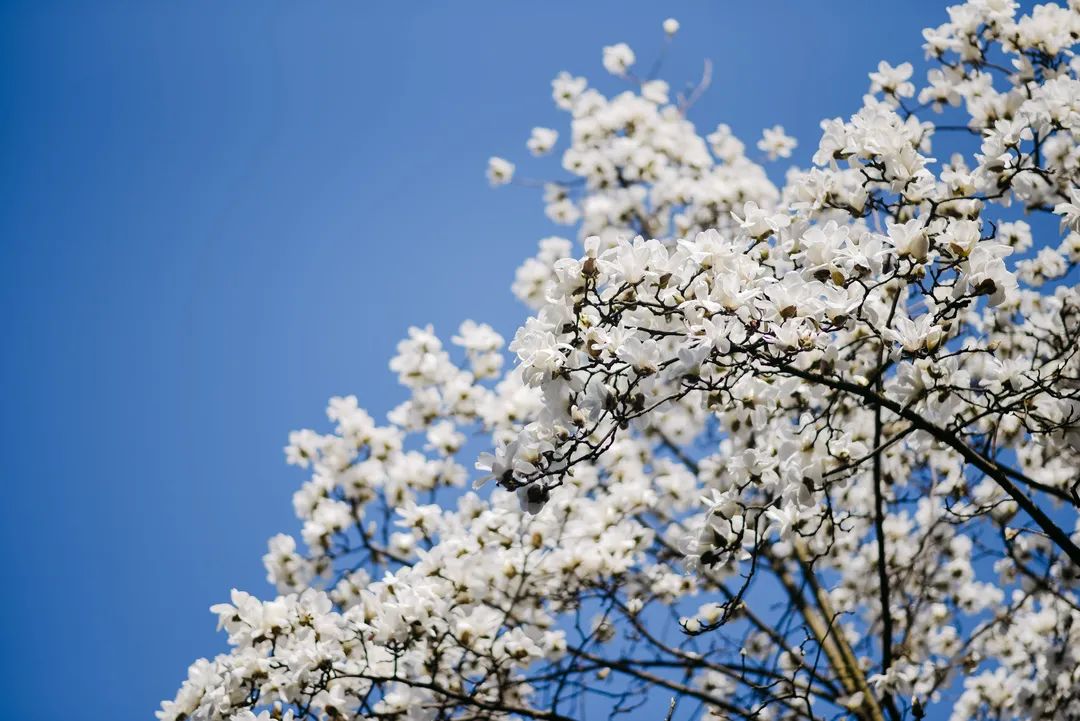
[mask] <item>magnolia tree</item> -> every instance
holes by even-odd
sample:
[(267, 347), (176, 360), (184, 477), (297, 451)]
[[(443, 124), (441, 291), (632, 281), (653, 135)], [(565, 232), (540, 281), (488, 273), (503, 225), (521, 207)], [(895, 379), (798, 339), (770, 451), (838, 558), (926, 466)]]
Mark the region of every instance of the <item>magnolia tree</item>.
[[(628, 87), (610, 98), (566, 72), (553, 81), (553, 101), (571, 117), (562, 166), (573, 179), (542, 183), (547, 216), (576, 230), (581, 242), (548, 237), (518, 271), (512, 289), (533, 311), (508, 346), (515, 360), (504, 368), (503, 339), (487, 325), (466, 321), (447, 347), (430, 329), (412, 328), (390, 364), (405, 390), (405, 401), (378, 424), (351, 396), (330, 400), (331, 433), (292, 433), (287, 460), (312, 471), (293, 499), (302, 537), (274, 536), (263, 562), (280, 595), (264, 600), (240, 591), (212, 609), (229, 638), (230, 652), (194, 663), (174, 700), (163, 702), (159, 719), (432, 719), (756, 718), (769, 719), (1079, 719), (1080, 709), (1080, 294), (1072, 271), (1080, 260), (1080, 114), (1080, 3), (1042, 5), (1022, 17), (1011, 0), (976, 0), (948, 9), (948, 23), (923, 31), (931, 70), (916, 84), (911, 63), (879, 65), (857, 114), (825, 121), (811, 169), (789, 169), (777, 187), (724, 124), (701, 136), (686, 114), (709, 81), (675, 95), (664, 81), (636, 73), (634, 52), (623, 43), (603, 49), (603, 66)], [(787, 158), (796, 142), (777, 127), (765, 131), (756, 157)], [(553, 151), (560, 133), (536, 127), (526, 145), (535, 156)], [(514, 164), (494, 157), (488, 171), (492, 184), (513, 183)]]

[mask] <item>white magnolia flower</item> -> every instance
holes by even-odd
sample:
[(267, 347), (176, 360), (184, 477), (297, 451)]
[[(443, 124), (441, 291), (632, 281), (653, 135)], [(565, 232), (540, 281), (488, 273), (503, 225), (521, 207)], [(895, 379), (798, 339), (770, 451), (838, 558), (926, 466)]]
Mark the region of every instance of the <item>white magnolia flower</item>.
[(493, 187), (510, 183), (513, 178), (515, 168), (514, 164), (500, 157), (494, 156), (488, 160), (487, 178), (489, 182)]
[(786, 135), (782, 126), (777, 125), (763, 130), (763, 135), (762, 139), (758, 141), (757, 146), (759, 150), (766, 152), (770, 160), (774, 160), (780, 157), (787, 158), (791, 156), (791, 153), (797, 145), (796, 139)]
[(531, 154), (538, 156), (549, 153), (557, 141), (558, 137), (558, 132), (550, 128), (534, 127), (530, 137), (527, 142), (527, 146)]
[(632, 49), (626, 43), (618, 43), (618, 44), (604, 47), (603, 52), (603, 64), (606, 70), (614, 75), (621, 76), (625, 75), (630, 67), (634, 64), (636, 58)]

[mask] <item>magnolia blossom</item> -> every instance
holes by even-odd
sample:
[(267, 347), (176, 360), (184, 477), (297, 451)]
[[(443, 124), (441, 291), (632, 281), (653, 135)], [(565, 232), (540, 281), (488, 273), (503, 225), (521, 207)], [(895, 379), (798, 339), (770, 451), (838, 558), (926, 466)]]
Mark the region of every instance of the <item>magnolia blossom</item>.
[(878, 66), (878, 71), (870, 74), (870, 93), (882, 93), (888, 102), (899, 104), (900, 98), (911, 98), (915, 92), (915, 86), (910, 80), (913, 73), (913, 66), (908, 61), (894, 68), (883, 61)]
[(515, 168), (514, 164), (500, 157), (494, 156), (489, 159), (488, 163), (487, 176), (489, 183), (493, 186), (503, 185), (511, 182), (514, 174)]
[(603, 64), (606, 70), (614, 75), (625, 75), (629, 68), (634, 64), (636, 57), (632, 49), (625, 43), (618, 43), (618, 44), (604, 47), (603, 52)]
[(530, 152), (536, 156), (544, 155), (550, 152), (558, 138), (558, 131), (549, 128), (537, 127), (532, 130), (530, 138), (527, 142), (527, 146)]
[(792, 152), (797, 145), (796, 139), (786, 135), (782, 126), (777, 125), (763, 130), (763, 138), (757, 142), (758, 149), (767, 153), (769, 160), (775, 160), (778, 158), (786, 158), (790, 157)]
[[(852, 116), (825, 119), (811, 167), (789, 169), (778, 186), (726, 126), (711, 119), (703, 136), (689, 116), (696, 92), (670, 98), (666, 82), (631, 76), (634, 54), (625, 44), (604, 48), (612, 95), (565, 71), (552, 82), (553, 103), (570, 116), (561, 151), (562, 177), (543, 184), (544, 211), (568, 232), (543, 239), (517, 271), (511, 288), (531, 313), (508, 341), (482, 322), (466, 321), (445, 341), (432, 327), (411, 328), (389, 364), (402, 386), (402, 403), (379, 421), (349, 395), (329, 401), (327, 430), (290, 433), (285, 459), (309, 474), (292, 499), (300, 531), (271, 537), (263, 563), (276, 592), (262, 597), (238, 590), (211, 609), (230, 642), (227, 652), (195, 662), (175, 697), (162, 703), (159, 720), (515, 719), (696, 718), (902, 721), (927, 717), (957, 720), (1080, 719), (1080, 178), (1080, 14), (1074, 6), (1040, 5), (1024, 16), (1013, 1), (973, 0), (950, 8), (923, 35), (931, 66), (922, 79), (909, 61), (870, 70), (868, 94)], [(789, 156), (795, 142), (776, 125), (757, 146), (773, 159)], [(535, 154), (554, 150), (557, 131), (536, 127), (527, 147)], [(511, 182), (514, 164), (493, 157), (487, 174), (494, 185)], [(664, 43), (679, 29), (668, 20)]]

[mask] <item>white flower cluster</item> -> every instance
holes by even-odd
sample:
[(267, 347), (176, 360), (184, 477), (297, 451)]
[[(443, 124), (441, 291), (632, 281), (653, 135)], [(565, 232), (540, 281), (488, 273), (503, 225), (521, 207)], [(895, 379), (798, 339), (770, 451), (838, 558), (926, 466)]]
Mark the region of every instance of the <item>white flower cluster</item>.
[[(923, 33), (931, 67), (922, 85), (911, 63), (878, 65), (862, 107), (851, 118), (825, 120), (811, 168), (791, 169), (778, 189), (724, 124), (702, 138), (687, 117), (699, 88), (673, 98), (666, 82), (635, 76), (636, 53), (623, 43), (604, 48), (603, 67), (632, 88), (608, 98), (568, 72), (553, 81), (553, 101), (573, 116), (561, 164), (574, 178), (543, 185), (547, 215), (558, 224), (579, 225), (580, 242), (550, 236), (517, 271), (512, 290), (533, 312), (508, 345), (517, 362), (504, 369), (503, 340), (491, 327), (466, 320), (446, 348), (431, 328), (411, 328), (390, 365), (409, 397), (380, 425), (351, 397), (330, 400), (331, 433), (292, 433), (286, 458), (313, 474), (293, 498), (303, 544), (287, 534), (271, 538), (264, 566), (281, 595), (266, 602), (242, 592), (213, 609), (229, 636), (230, 652), (194, 663), (180, 692), (157, 713), (161, 720), (592, 718), (676, 699), (666, 718), (706, 712), (723, 718), (894, 721), (949, 716), (953, 719), (1080, 719), (1080, 289), (1075, 282), (1080, 248), (1080, 5), (1041, 5), (1023, 17), (1012, 0), (973, 0), (948, 9), (949, 22)], [(796, 142), (776, 125), (757, 145), (771, 159), (790, 157)], [(537, 126), (526, 143), (533, 156), (556, 151), (560, 133)], [(493, 186), (516, 182), (513, 163), (492, 157), (487, 174)], [(666, 43), (680, 30), (670, 18), (662, 24)]]
[[(749, 201), (771, 205), (780, 195), (761, 167), (746, 159), (743, 146), (724, 124), (706, 138), (700, 137), (685, 116), (692, 99), (684, 98), (671, 103), (669, 85), (660, 79), (637, 82), (637, 92), (628, 90), (610, 98), (589, 87), (586, 79), (562, 72), (553, 83), (553, 97), (558, 107), (572, 114), (570, 144), (562, 153), (562, 167), (577, 179), (545, 184), (546, 215), (556, 223), (572, 225), (580, 222), (583, 236), (596, 234), (612, 245), (621, 237), (637, 233), (659, 237), (672, 233), (685, 234), (708, 227), (727, 227), (730, 223), (730, 211)], [(624, 43), (604, 49), (605, 67), (620, 76), (633, 60), (633, 52)], [(768, 141), (769, 155), (787, 157), (795, 143), (778, 127)], [(536, 129), (529, 147), (535, 146)]]

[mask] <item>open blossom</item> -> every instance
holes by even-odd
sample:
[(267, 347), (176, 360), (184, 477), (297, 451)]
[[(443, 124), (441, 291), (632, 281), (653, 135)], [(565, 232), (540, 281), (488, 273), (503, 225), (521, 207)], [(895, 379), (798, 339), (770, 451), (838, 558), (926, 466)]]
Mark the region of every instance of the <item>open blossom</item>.
[(738, 224), (739, 228), (755, 238), (764, 238), (779, 231), (790, 223), (790, 218), (786, 214), (773, 212), (759, 206), (753, 201), (747, 201), (742, 208), (742, 215), (738, 215), (735, 211), (731, 211), (731, 216)]
[(641, 91), (641, 96), (658, 105), (663, 105), (668, 102), (669, 86), (664, 80), (652, 80), (642, 84)]
[(1061, 224), (1063, 229), (1067, 227), (1074, 232), (1080, 232), (1080, 188), (1070, 188), (1067, 202), (1063, 201), (1054, 206), (1054, 213), (1062, 217)]
[(899, 258), (910, 258), (919, 262), (926, 261), (929, 248), (929, 240), (927, 231), (920, 219), (915, 219), (902, 223), (889, 223), (887, 227), (889, 240), (895, 248)]
[(736, 138), (728, 125), (720, 123), (713, 132), (706, 137), (712, 151), (719, 161), (726, 163), (731, 163), (735, 162), (744, 155), (744, 144)]
[(489, 183), (493, 186), (504, 185), (510, 183), (513, 177), (515, 169), (514, 164), (500, 157), (491, 157), (488, 162), (487, 176)]
[(572, 109), (576, 101), (580, 97), (587, 87), (587, 80), (582, 77), (575, 77), (564, 71), (559, 74), (552, 82), (552, 96), (557, 106), (564, 110)]
[[(1080, 719), (1080, 496), (1080, 286), (1080, 64), (1074, 58), (1080, 23), (1075, 7), (1048, 3), (1025, 14), (1010, 0), (973, 0), (943, 12), (922, 35), (931, 67), (924, 80), (911, 63), (879, 64), (861, 108), (823, 122), (812, 166), (771, 178), (724, 122), (702, 135), (662, 79), (620, 82), (613, 96), (564, 71), (552, 82), (552, 100), (567, 115), (558, 178), (543, 184), (544, 212), (573, 232), (540, 240), (513, 277), (512, 291), (530, 310), (509, 344), (488, 324), (467, 319), (447, 337), (431, 326), (410, 328), (390, 361), (404, 400), (385, 416), (364, 410), (354, 395), (329, 400), (326, 429), (290, 433), (285, 458), (307, 474), (292, 498), (298, 532), (272, 536), (262, 561), (276, 592), (265, 597), (238, 590), (212, 609), (230, 647), (191, 665), (180, 689), (157, 713), (162, 721), (536, 718), (554, 721), (633, 714), (688, 718), (895, 721), (918, 719)], [(772, 160), (789, 157), (796, 143), (777, 125), (757, 145)], [(621, 43), (604, 49), (604, 68), (629, 77), (635, 54)], [(559, 132), (537, 126), (527, 144), (535, 155), (553, 151)], [(514, 164), (492, 157), (487, 173), (493, 186), (512, 181)], [(934, 123), (946, 106), (960, 118)], [(680, 28), (668, 19), (665, 44)]]
[(871, 86), (870, 93), (881, 93), (898, 98), (908, 98), (913, 96), (915, 91), (915, 85), (910, 81), (913, 71), (912, 63), (906, 62), (894, 67), (883, 61), (878, 66), (877, 72), (870, 73)]
[(527, 142), (527, 146), (529, 150), (533, 155), (537, 156), (546, 154), (551, 151), (558, 138), (558, 132), (549, 128), (537, 127), (532, 130), (530, 138)]
[(925, 350), (932, 351), (939, 346), (943, 338), (943, 328), (933, 323), (933, 318), (928, 315), (923, 315), (913, 319), (902, 317), (896, 318), (894, 328), (886, 329), (885, 334), (887, 338), (899, 344), (907, 353), (915, 353)]
[(782, 126), (777, 125), (763, 130), (763, 138), (757, 142), (758, 149), (766, 153), (771, 161), (779, 158), (788, 158), (797, 145), (796, 140), (785, 133)]
[(626, 43), (618, 43), (618, 44), (604, 47), (603, 52), (603, 64), (606, 70), (612, 74), (620, 76), (625, 75), (629, 68), (634, 64), (636, 57), (632, 49)]

